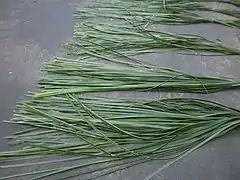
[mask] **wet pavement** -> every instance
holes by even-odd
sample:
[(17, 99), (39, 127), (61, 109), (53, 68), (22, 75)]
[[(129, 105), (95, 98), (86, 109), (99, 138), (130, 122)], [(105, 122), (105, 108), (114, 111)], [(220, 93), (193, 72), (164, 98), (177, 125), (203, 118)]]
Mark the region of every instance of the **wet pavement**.
[[(62, 54), (61, 44), (68, 41), (71, 38), (75, 21), (72, 16), (74, 9), (74, 4), (80, 4), (84, 2), (80, 0), (0, 0), (0, 102), (0, 138), (10, 135), (18, 129), (18, 127), (1, 122), (12, 117), (13, 109), (17, 101), (21, 100), (28, 91), (34, 91), (36, 86), (36, 82), (40, 69), (43, 65), (43, 63), (56, 54)], [(198, 150), (169, 168), (156, 178), (162, 180), (240, 180), (240, 140), (239, 142), (240, 133), (238, 129), (228, 135), (212, 142)], [(220, 57), (216, 58), (202, 57), (186, 57), (177, 55), (161, 54), (161, 56), (153, 56), (152, 58), (157, 61), (162, 60), (156, 64), (182, 70), (192, 73), (214, 75), (218, 75), (233, 76), (240, 80), (240, 75), (239, 70), (240, 66), (239, 57)], [(205, 27), (195, 26), (194, 28), (186, 27), (177, 29), (186, 33), (188, 31), (195, 32), (213, 39), (220, 39), (227, 43), (236, 45), (238, 40), (235, 35), (240, 31), (228, 28), (219, 28), (219, 26), (209, 26)], [(159, 167), (159, 163), (149, 163), (117, 173), (102, 179), (117, 180), (136, 180), (143, 179), (147, 173), (153, 171)], [(201, 96), (204, 98), (210, 98), (235, 107), (239, 107), (240, 97), (239, 92), (225, 92), (207, 96)], [(11, 148), (1, 138), (0, 143), (0, 151), (4, 151)], [(0, 177), (10, 173), (0, 171)], [(173, 28), (169, 30), (175, 31)]]

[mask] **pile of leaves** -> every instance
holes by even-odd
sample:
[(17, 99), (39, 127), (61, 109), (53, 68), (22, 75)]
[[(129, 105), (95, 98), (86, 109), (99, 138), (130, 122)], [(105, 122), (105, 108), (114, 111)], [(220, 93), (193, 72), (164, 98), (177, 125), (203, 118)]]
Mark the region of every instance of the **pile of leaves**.
[[(87, 180), (94, 179), (134, 166), (151, 161), (160, 161), (164, 163), (144, 180), (149, 180), (166, 168), (210, 141), (225, 134), (240, 125), (240, 111), (236, 109), (203, 99), (185, 98), (150, 99), (136, 98), (107, 97), (106, 92), (121, 91), (148, 92), (176, 92), (208, 94), (228, 90), (238, 89), (240, 85), (236, 80), (223, 77), (198, 76), (168, 68), (156, 66), (147, 60), (143, 61), (137, 58), (138, 55), (168, 51), (188, 54), (221, 55), (240, 55), (240, 48), (193, 34), (179, 34), (162, 31), (157, 25), (215, 24), (229, 28), (240, 28), (240, 10), (212, 8), (207, 3), (219, 3), (231, 5), (236, 9), (240, 7), (240, 3), (235, 0), (207, 0), (168, 0), (164, 1), (132, 0), (104, 0), (102, 1), (95, 1), (85, 8), (78, 8), (75, 17), (84, 21), (76, 25), (73, 41), (65, 45), (68, 54), (68, 58), (55, 58), (47, 63), (38, 81), (38, 90), (34, 93), (29, 93), (27, 99), (18, 103), (14, 117), (7, 122), (23, 126), (22, 130), (6, 138), (11, 143), (22, 146), (25, 148), (0, 153), (1, 169), (13, 169), (17, 168), (26, 169), (19, 173), (0, 178), (0, 180), (21, 178), (33, 180), (48, 179), (58, 180), (79, 178)], [(200, 12), (208, 12), (220, 14), (230, 17), (230, 20), (205, 18)], [(33, 166), (39, 166), (35, 171), (28, 168)], [(92, 93), (106, 93), (97, 95)]]

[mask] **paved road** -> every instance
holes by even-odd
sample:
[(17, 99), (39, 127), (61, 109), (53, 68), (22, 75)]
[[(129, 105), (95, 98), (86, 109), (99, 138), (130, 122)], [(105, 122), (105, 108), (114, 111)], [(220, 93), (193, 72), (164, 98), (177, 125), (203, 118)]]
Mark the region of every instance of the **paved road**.
[[(11, 117), (15, 103), (24, 97), (25, 92), (35, 90), (37, 76), (40, 69), (44, 62), (56, 53), (61, 53), (60, 44), (65, 42), (72, 36), (73, 30), (73, 26), (75, 22), (71, 15), (74, 10), (72, 4), (78, 4), (83, 1), (80, 0), (0, 0), (0, 103), (0, 121)], [(168, 169), (156, 179), (167, 180), (240, 180), (240, 140), (240, 132), (236, 131), (224, 137), (213, 142), (202, 148)], [(235, 76), (240, 79), (239, 69), (240, 65), (236, 57), (228, 58), (214, 58), (186, 57), (175, 55), (163, 54), (160, 56), (155, 56), (151, 58), (156, 61), (162, 60), (156, 64), (163, 66), (167, 66), (194, 73), (201, 74)], [(169, 29), (170, 31), (195, 32), (199, 34), (207, 36), (213, 39), (219, 39), (236, 45), (237, 41), (235, 35), (240, 31), (231, 29), (219, 28), (219, 26), (198, 26), (193, 28), (189, 27), (174, 29)], [(115, 174), (106, 178), (113, 180), (138, 180), (145, 176), (148, 171), (152, 171), (158, 167), (158, 163), (147, 164)], [(211, 99), (220, 101), (239, 108), (240, 96), (238, 92), (228, 92), (211, 95)], [(0, 138), (9, 135), (17, 130), (17, 127), (2, 123), (0, 125)], [(0, 152), (10, 148), (3, 140), (0, 140)], [(0, 171), (0, 177), (11, 172), (4, 172)], [(202, 96), (207, 99), (210, 96)]]

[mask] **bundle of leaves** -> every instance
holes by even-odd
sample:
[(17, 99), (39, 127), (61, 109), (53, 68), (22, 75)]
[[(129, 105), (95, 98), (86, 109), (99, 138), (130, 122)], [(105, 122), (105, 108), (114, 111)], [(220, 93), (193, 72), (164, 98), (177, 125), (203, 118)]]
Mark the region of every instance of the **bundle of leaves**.
[[(184, 98), (156, 100), (144, 100), (96, 97), (84, 97), (73, 94), (68, 94), (60, 96), (54, 96), (46, 98), (21, 102), (14, 117), (9, 123), (24, 125), (26, 129), (8, 138), (15, 141), (17, 143), (25, 145), (25, 149), (0, 153), (0, 162), (11, 163), (6, 165), (2, 165), (1, 168), (27, 167), (28, 166), (50, 164), (60, 165), (59, 167), (49, 166), (37, 171), (26, 172), (1, 178), (0, 179), (13, 179), (23, 176), (31, 176), (31, 180), (54, 178), (55, 180), (66, 179), (77, 177), (81, 179), (94, 179), (125, 168), (149, 161), (158, 160), (165, 163), (157, 171), (145, 178), (150, 179), (165, 168), (182, 158), (193, 151), (211, 140), (224, 134), (240, 125), (240, 111), (222, 105), (217, 103), (204, 100)], [(44, 161), (45, 156), (49, 158), (55, 155), (62, 155), (63, 159), (52, 160)], [(31, 163), (19, 163), (19, 160), (31, 160)], [(75, 160), (79, 164), (73, 164)], [(65, 172), (71, 172), (67, 176)], [(65, 156), (69, 158), (63, 158)]]
[[(149, 0), (141, 1), (137, 0), (131, 1), (109, 0), (103, 1), (93, 1), (88, 7), (82, 8), (78, 8), (77, 12), (75, 13), (75, 17), (80, 18), (85, 18), (89, 19), (98, 17), (105, 18), (110, 18), (113, 20), (133, 20), (137, 19), (143, 24), (160, 24), (175, 25), (198, 24), (204, 24), (208, 23), (219, 24), (225, 26), (239, 28), (240, 26), (239, 18), (240, 16), (240, 11), (235, 9), (223, 8), (217, 8), (208, 4), (211, 3), (218, 3), (232, 5), (236, 7), (240, 7), (239, 2), (231, 1), (222, 1), (212, 0), (208, 1), (204, 0), (181, 0), (155, 1), (157, 0), (147, 1)], [(218, 16), (207, 17), (202, 15), (201, 12), (210, 12), (213, 14)], [(225, 20), (221, 18), (223, 14), (228, 17)], [(220, 18), (216, 17), (220, 16)]]
[(173, 69), (157, 67), (147, 64), (140, 64), (127, 62), (117, 63), (113, 62), (109, 63), (98, 61), (89, 61), (69, 59), (68, 60), (59, 58), (50, 62), (44, 71), (45, 71), (40, 79), (39, 86), (43, 91), (35, 94), (35, 97), (41, 97), (52, 96), (61, 94), (76, 93), (87, 93), (113, 91), (144, 91), (167, 92), (177, 92), (200, 93), (210, 93), (239, 88), (239, 83), (231, 79), (217, 77), (197, 76), (190, 75)]
[(142, 24), (138, 24), (138, 20), (131, 21), (125, 20), (124, 22), (120, 21), (115, 22), (113, 21), (109, 23), (105, 22), (85, 22), (77, 25), (74, 35), (74, 41), (65, 45), (71, 55), (80, 56), (99, 54), (123, 54), (128, 56), (133, 55), (148, 53), (153, 53), (167, 51), (174, 51), (187, 53), (191, 54), (195, 54), (196, 52), (205, 54), (206, 55), (239, 55), (240, 51), (239, 49), (230, 45), (225, 44), (217, 40), (211, 40), (200, 36), (187, 34), (178, 34), (160, 31), (155, 28), (145, 28)]

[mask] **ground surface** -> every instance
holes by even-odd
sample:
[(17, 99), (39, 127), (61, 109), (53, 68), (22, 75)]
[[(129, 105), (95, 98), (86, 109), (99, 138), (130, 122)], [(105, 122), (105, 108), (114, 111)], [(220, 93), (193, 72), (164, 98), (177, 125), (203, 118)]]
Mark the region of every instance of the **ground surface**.
[[(34, 91), (38, 73), (44, 62), (52, 56), (61, 52), (60, 45), (65, 42), (72, 36), (75, 20), (71, 17), (74, 10), (74, 4), (79, 4), (84, 1), (77, 0), (0, 0), (0, 122), (11, 117), (16, 102), (23, 98), (27, 91)], [(236, 131), (203, 147), (168, 169), (155, 179), (168, 180), (236, 180), (240, 179), (240, 145), (239, 141), (240, 133), (237, 129)], [(214, 75), (220, 75), (233, 76), (240, 80), (240, 71), (239, 73), (240, 62), (237, 62), (237, 57), (226, 58), (224, 57), (217, 58), (201, 57), (187, 57), (176, 55), (162, 54), (151, 57), (160, 65), (179, 69), (190, 73)], [(235, 45), (239, 43), (236, 37), (239, 30), (224, 28), (217, 26), (196, 26), (177, 29), (185, 33), (189, 31), (206, 36), (213, 39), (219, 39), (227, 43)], [(138, 180), (143, 178), (148, 173), (158, 168), (158, 163), (152, 163), (139, 166), (138, 168), (133, 168), (126, 171), (117, 173), (104, 179), (119, 180)], [(203, 97), (209, 99), (216, 100), (235, 107), (239, 107), (240, 97), (239, 92), (225, 92)], [(9, 135), (17, 130), (17, 127), (3, 123), (0, 123), (0, 138)], [(5, 151), (9, 148), (4, 140), (0, 140), (0, 151)], [(0, 171), (0, 177), (12, 172)], [(170, 31), (177, 31), (171, 28)]]

